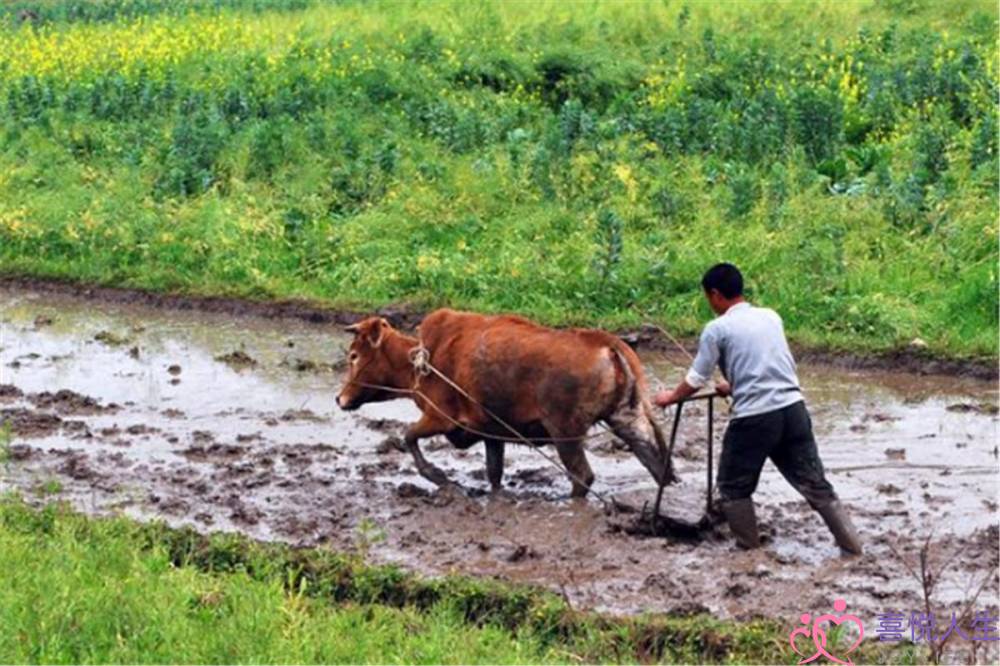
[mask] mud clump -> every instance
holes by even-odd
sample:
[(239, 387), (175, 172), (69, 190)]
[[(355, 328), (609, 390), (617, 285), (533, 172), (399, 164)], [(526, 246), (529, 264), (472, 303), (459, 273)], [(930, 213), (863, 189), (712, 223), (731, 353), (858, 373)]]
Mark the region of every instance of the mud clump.
[(76, 480), (94, 480), (97, 476), (96, 472), (92, 469), (88, 463), (85, 455), (78, 453), (72, 453), (66, 459), (62, 466), (59, 467), (59, 472)]
[(325, 363), (302, 358), (296, 358), (284, 359), (280, 364), (281, 367), (288, 368), (296, 372), (303, 373), (315, 373), (334, 372), (343, 368), (336, 363)]
[(863, 415), (862, 422), (870, 422), (883, 423), (899, 421), (900, 417), (879, 412), (874, 412)]
[(392, 472), (398, 469), (399, 466), (389, 461), (381, 461), (376, 463), (363, 463), (358, 468), (358, 472), (362, 479), (368, 481), (381, 474)]
[(315, 518), (304, 517), (293, 514), (282, 515), (279, 525), (276, 529), (285, 536), (295, 538), (300, 540), (313, 534), (319, 529), (320, 525), (319, 520)]
[(369, 428), (381, 432), (394, 433), (402, 431), (407, 428), (407, 424), (399, 420), (388, 418), (373, 418), (361, 417), (360, 420)]
[(87, 433), (86, 424), (81, 421), (65, 420), (54, 414), (19, 408), (21, 409), (6, 409), (0, 410), (0, 424), (8, 424), (14, 434), (20, 437), (46, 437), (61, 431), (72, 433)]
[(216, 357), (215, 360), (226, 364), (235, 369), (242, 369), (251, 368), (257, 366), (257, 361), (242, 350), (235, 350), (235, 351), (222, 355)]
[(198, 445), (194, 445), (180, 451), (180, 454), (193, 461), (207, 461), (213, 459), (237, 457), (243, 453), (245, 449), (241, 446), (216, 443), (212, 443), (206, 446)]
[(315, 422), (320, 422), (326, 420), (317, 415), (309, 409), (298, 409), (294, 410), (288, 410), (280, 416), (280, 420), (286, 422), (299, 420), (303, 420)]
[(118, 404), (103, 405), (92, 397), (82, 395), (67, 389), (63, 389), (54, 393), (48, 392), (41, 392), (28, 395), (28, 400), (41, 409), (51, 409), (61, 414), (71, 414), (92, 415), (113, 412), (119, 409)]
[(167, 368), (167, 372), (171, 375), (176, 376), (181, 374), (182, 370), (181, 366), (177, 364), (172, 364)]
[(286, 465), (292, 465), (307, 466), (313, 463), (312, 459), (305, 451), (292, 449), (284, 452), (281, 456)]
[(431, 492), (410, 482), (402, 482), (395, 490), (395, 495), (399, 498), (404, 499), (425, 498), (431, 496)]
[(283, 361), (282, 365), (290, 368), (297, 372), (314, 372), (319, 368), (319, 364), (311, 360), (295, 358), (290, 360)]
[(51, 326), (54, 322), (53, 317), (46, 315), (39, 315), (35, 317), (33, 324), (36, 330), (43, 328), (47, 326)]
[(541, 484), (548, 485), (552, 483), (554, 479), (554, 475), (549, 469), (543, 468), (520, 469), (511, 475), (511, 480), (521, 485), (530, 485)]
[(129, 340), (110, 331), (103, 330), (94, 335), (94, 340), (108, 346), (116, 347), (123, 346), (129, 343)]
[[(241, 487), (247, 490), (250, 490), (267, 486), (273, 482), (273, 475), (269, 472), (265, 471), (253, 475), (249, 478), (245, 479), (240, 483)], [(249, 467), (252, 471), (252, 466)]]
[(890, 460), (906, 460), (906, 450), (903, 448), (887, 448), (884, 452), (886, 456)]
[(726, 597), (735, 598), (741, 598), (747, 596), (751, 591), (750, 587), (742, 583), (736, 583), (727, 587), (724, 593)]
[(192, 431), (192, 438), (195, 443), (201, 444), (210, 443), (215, 441), (215, 436), (211, 432), (199, 430)]
[(375, 451), (378, 455), (388, 455), (394, 452), (401, 452), (405, 451), (405, 445), (401, 438), (394, 436), (390, 436), (385, 438), (376, 446)]
[(155, 506), (160, 513), (172, 515), (185, 515), (190, 509), (189, 504), (180, 498), (173, 497), (165, 498), (157, 494), (149, 494), (148, 501)]
[(974, 413), (992, 415), (996, 415), (1000, 412), (1000, 408), (997, 404), (989, 403), (956, 403), (946, 407), (947, 411), (955, 413)]
[(994, 524), (988, 527), (976, 531), (973, 535), (971, 540), (974, 547), (987, 558), (990, 569), (995, 572), (1000, 565), (1000, 525)]
[(226, 504), (232, 509), (228, 517), (235, 522), (250, 525), (256, 525), (265, 516), (264, 512), (257, 508), (246, 504), (236, 496), (231, 496)]
[(505, 558), (506, 562), (515, 563), (527, 559), (535, 559), (539, 557), (538, 553), (534, 550), (523, 544), (518, 544)]
[(0, 384), (0, 400), (7, 401), (15, 400), (23, 396), (23, 392), (15, 386), (10, 384)]
[(8, 456), (11, 461), (23, 461), (32, 458), (35, 452), (32, 448), (26, 445), (11, 445), (8, 449)]

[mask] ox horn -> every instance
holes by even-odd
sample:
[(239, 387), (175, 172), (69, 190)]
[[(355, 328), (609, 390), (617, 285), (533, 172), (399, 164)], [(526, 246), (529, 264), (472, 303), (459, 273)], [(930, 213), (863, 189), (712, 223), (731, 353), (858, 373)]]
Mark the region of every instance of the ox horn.
[(360, 331), (360, 323), (357, 323), (349, 325), (343, 327), (343, 331), (351, 333), (356, 333)]

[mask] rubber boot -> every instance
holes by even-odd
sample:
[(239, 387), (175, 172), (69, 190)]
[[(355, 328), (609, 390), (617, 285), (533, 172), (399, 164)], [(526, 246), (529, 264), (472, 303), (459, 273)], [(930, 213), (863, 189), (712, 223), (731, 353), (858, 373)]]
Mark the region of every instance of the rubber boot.
[(743, 499), (726, 501), (722, 502), (723, 513), (738, 545), (746, 549), (754, 549), (760, 547), (760, 541), (752, 498)]
[(853, 555), (861, 555), (863, 551), (862, 545), (855, 529), (849, 517), (840, 502), (836, 500), (829, 504), (817, 509), (841, 549)]

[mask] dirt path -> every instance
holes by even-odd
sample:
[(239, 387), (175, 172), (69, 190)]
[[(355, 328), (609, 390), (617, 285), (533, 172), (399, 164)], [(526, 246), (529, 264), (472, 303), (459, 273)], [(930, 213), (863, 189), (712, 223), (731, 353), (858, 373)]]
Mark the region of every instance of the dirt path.
[[(569, 501), (567, 481), (537, 454), (522, 447), (509, 446), (505, 494), (487, 497), (481, 446), (462, 453), (436, 441), (426, 447), (428, 456), (470, 491), (469, 496), (442, 495), (414, 474), (410, 458), (396, 448), (403, 424), (416, 413), (405, 401), (369, 406), (350, 416), (334, 405), (346, 339), (330, 324), (175, 310), (0, 288), (0, 419), (10, 422), (14, 435), (2, 482), (31, 494), (61, 496), (87, 512), (117, 511), (211, 530), (238, 530), (258, 538), (348, 548), (367, 543), (371, 557), (431, 574), (460, 572), (542, 584), (562, 591), (574, 605), (621, 612), (707, 610), (721, 617), (774, 616), (793, 619), (805, 609), (827, 610), (834, 596), (845, 596), (851, 610), (874, 625), (877, 612), (919, 608), (918, 587), (893, 549), (913, 561), (920, 541), (933, 531), (935, 558), (957, 555), (943, 575), (939, 596), (944, 607), (962, 600), (972, 583), (992, 576), (979, 608), (997, 604), (998, 507), (997, 384), (969, 378), (896, 374), (805, 365), (801, 371), (824, 459), (837, 490), (852, 510), (869, 551), (861, 559), (841, 559), (820, 521), (772, 468), (766, 468), (757, 496), (762, 522), (772, 542), (759, 553), (736, 552), (722, 533), (696, 543), (631, 537), (620, 530), (624, 518), (606, 516), (599, 501)], [(687, 409), (676, 461), (683, 482), (669, 489), (665, 506), (675, 515), (697, 516), (704, 500), (704, 421), (695, 407)], [(638, 502), (652, 498), (653, 484), (639, 464), (608, 438), (589, 443), (598, 490)], [(681, 367), (651, 352), (646, 358), (655, 377), (675, 381)]]

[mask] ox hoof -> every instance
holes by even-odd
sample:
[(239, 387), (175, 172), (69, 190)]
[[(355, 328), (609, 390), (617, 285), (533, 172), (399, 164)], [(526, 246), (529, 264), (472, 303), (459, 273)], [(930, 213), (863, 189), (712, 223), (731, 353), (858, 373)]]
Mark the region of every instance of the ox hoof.
[(430, 467), (420, 470), (421, 475), (429, 481), (442, 488), (445, 488), (453, 485), (453, 483), (442, 470), (431, 465)]

